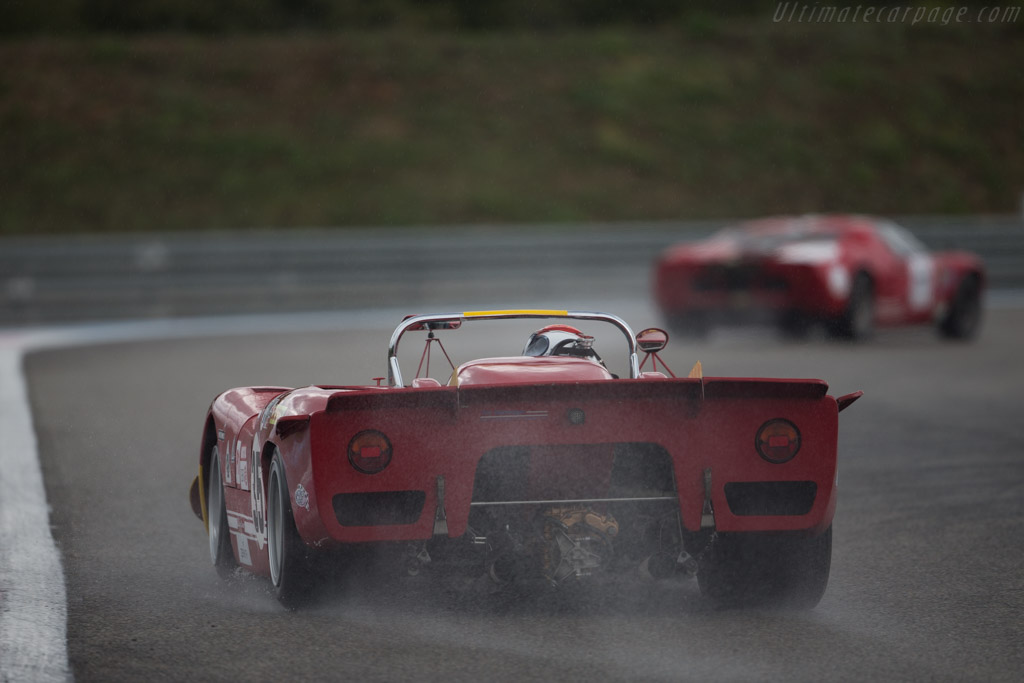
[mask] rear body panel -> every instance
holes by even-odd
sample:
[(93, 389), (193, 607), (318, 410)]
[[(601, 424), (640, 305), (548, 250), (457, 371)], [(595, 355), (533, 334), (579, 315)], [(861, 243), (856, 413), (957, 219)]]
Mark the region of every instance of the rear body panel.
[[(291, 391), (231, 390), (215, 400), (210, 412), (220, 433), (224, 467), (228, 512), (237, 561), (258, 573), (267, 573), (264, 497), (270, 448), (279, 451), (285, 464), (297, 531), (309, 546), (318, 547), (349, 543), (428, 540), (437, 537), (437, 519), (445, 519), (444, 537), (457, 538), (468, 532), (473, 503), (535, 503), (534, 507), (579, 499), (600, 508), (603, 501), (628, 496), (673, 497), (686, 531), (699, 532), (706, 503), (709, 498), (716, 531), (802, 531), (816, 534), (829, 526), (834, 513), (838, 405), (820, 380), (769, 380), (706, 378), (580, 381), (569, 383), (417, 388), (307, 388)], [(787, 419), (800, 429), (801, 447), (791, 462), (769, 463), (756, 451), (755, 436), (762, 423), (777, 418)], [(354, 469), (346, 453), (352, 437), (367, 429), (385, 434), (392, 445), (391, 464), (374, 475)], [(670, 464), (670, 477), (647, 490), (631, 477), (623, 484), (624, 464), (653, 452)], [(290, 416), (308, 417), (307, 427), (281, 435), (276, 426)]]
[(657, 268), (655, 289), (657, 302), (662, 311), (674, 314), (697, 314), (714, 315), (724, 322), (773, 322), (777, 316), (789, 312), (798, 312), (810, 315), (840, 315), (846, 303), (845, 297), (829, 291), (827, 270), (819, 266), (781, 264), (771, 259), (748, 258), (729, 262), (687, 262), (663, 263)]

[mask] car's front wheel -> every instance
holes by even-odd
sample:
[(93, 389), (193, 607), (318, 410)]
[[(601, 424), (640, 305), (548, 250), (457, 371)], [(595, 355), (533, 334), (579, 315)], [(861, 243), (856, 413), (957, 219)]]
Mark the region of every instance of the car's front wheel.
[(967, 340), (974, 337), (980, 325), (982, 308), (981, 297), (981, 283), (976, 275), (967, 275), (959, 284), (949, 309), (939, 325), (939, 331), (942, 336), (951, 339)]
[(225, 578), (234, 572), (236, 564), (233, 554), (227, 520), (226, 506), (224, 496), (218, 447), (214, 446), (210, 455), (207, 495), (209, 548), (212, 563), (221, 577)]
[(826, 531), (816, 536), (807, 536), (791, 533), (735, 533), (718, 535), (702, 559), (698, 574), (698, 581), (702, 593), (721, 606), (743, 606), (768, 605), (800, 609), (811, 609), (820, 601), (826, 589), (831, 565), (832, 531), (830, 526)]
[(291, 609), (301, 605), (309, 598), (313, 588), (308, 548), (299, 536), (295, 525), (284, 465), (279, 454), (275, 453), (272, 459), (267, 487), (267, 525), (269, 561), (271, 578), (276, 596), (283, 605)]

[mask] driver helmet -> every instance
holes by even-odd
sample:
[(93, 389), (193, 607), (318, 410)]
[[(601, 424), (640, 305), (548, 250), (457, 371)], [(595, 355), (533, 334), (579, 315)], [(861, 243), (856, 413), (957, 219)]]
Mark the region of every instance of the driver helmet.
[(553, 324), (536, 331), (529, 337), (523, 352), (524, 356), (573, 356), (589, 358), (599, 360), (593, 349), (593, 337), (584, 334), (579, 330), (571, 326), (562, 324)]

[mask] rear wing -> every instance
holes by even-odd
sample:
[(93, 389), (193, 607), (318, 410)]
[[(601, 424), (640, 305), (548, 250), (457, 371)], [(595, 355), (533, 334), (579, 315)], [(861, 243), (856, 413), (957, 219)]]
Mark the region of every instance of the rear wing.
[(404, 386), (401, 372), (397, 358), (399, 343), (405, 332), (414, 329), (453, 329), (465, 322), (480, 320), (514, 319), (549, 319), (553, 318), (597, 321), (609, 323), (619, 329), (626, 338), (629, 356), (630, 378), (637, 379), (640, 375), (636, 341), (633, 332), (626, 322), (618, 317), (607, 313), (580, 311), (533, 309), (515, 309), (509, 310), (473, 311), (458, 313), (422, 315), (410, 317), (402, 321), (392, 334), (388, 351), (388, 381), (391, 388)]
[(384, 391), (348, 392), (335, 394), (328, 401), (326, 412), (356, 409), (380, 411), (397, 408), (430, 408), (441, 409), (454, 415), (462, 408), (493, 402), (530, 400), (537, 401), (571, 400), (576, 401), (611, 399), (622, 401), (673, 399), (691, 402), (696, 410), (704, 400), (731, 399), (779, 399), (820, 400), (827, 395), (828, 383), (815, 379), (752, 379), (715, 377), (650, 380), (589, 381), (573, 383), (529, 384), (509, 384), (497, 386), (446, 387), (411, 389), (395, 393)]

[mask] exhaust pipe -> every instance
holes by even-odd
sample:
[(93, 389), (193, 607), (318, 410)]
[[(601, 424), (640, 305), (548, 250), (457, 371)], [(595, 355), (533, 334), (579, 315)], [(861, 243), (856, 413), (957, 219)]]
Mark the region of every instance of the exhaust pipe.
[(497, 557), (490, 565), (488, 569), (488, 574), (495, 583), (501, 584), (505, 584), (513, 582), (518, 574), (516, 558), (510, 554), (504, 554)]
[(688, 578), (697, 575), (698, 567), (697, 560), (683, 550), (676, 556), (661, 551), (646, 558), (640, 565), (639, 570), (641, 574), (656, 580), (666, 579), (671, 577), (678, 572), (683, 572)]

